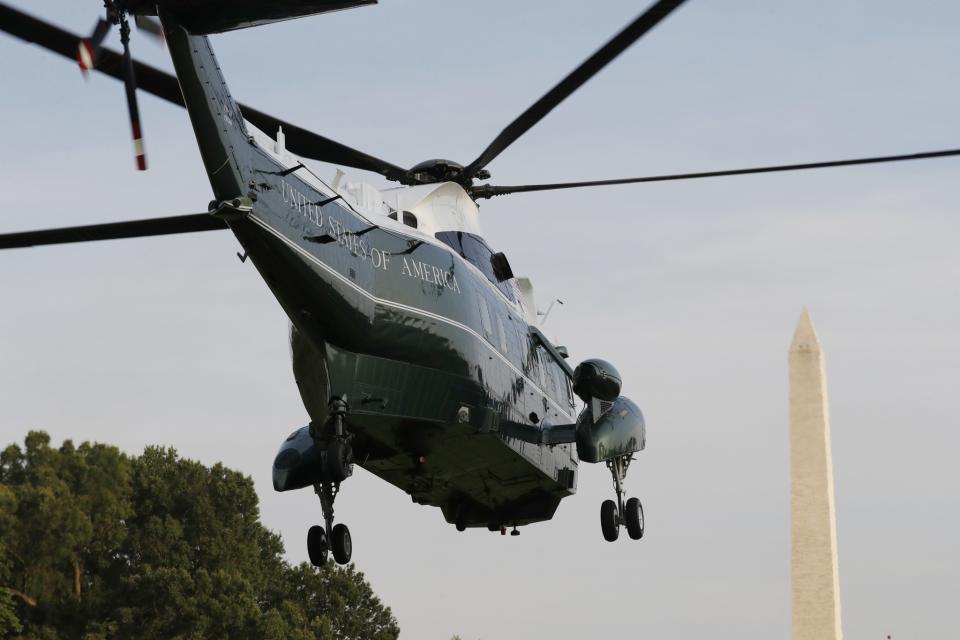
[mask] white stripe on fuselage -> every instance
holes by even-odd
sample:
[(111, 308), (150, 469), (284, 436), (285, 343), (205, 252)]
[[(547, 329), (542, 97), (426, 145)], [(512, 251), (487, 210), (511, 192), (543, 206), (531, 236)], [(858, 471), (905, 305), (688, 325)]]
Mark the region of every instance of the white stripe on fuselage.
[(563, 415), (570, 420), (574, 420), (574, 415), (568, 412), (555, 401), (499, 351), (471, 327), (450, 318), (425, 310), (393, 301), (380, 298), (353, 282), (309, 252), (298, 245), (283, 234), (255, 216), (250, 214), (249, 219), (256, 223), (312, 262), (361, 294), (378, 304), (422, 315), (431, 319), (451, 325), (461, 329), (472, 335), (502, 360), (507, 366), (539, 392)]
[[(364, 223), (375, 226), (409, 239), (423, 242), (449, 251), (451, 247), (429, 234), (425, 233), (414, 227), (410, 227), (397, 220), (387, 217), (376, 222), (371, 219), (370, 212), (364, 213), (359, 211), (349, 199), (329, 185), (306, 165), (303, 158), (282, 148), (282, 153), (278, 153), (275, 140), (250, 122), (243, 120), (248, 132), (253, 137), (256, 148), (266, 155), (277, 164), (280, 170), (285, 170), (300, 166), (302, 170), (295, 177), (304, 184), (314, 189), (324, 198), (340, 196), (342, 202), (352, 214), (360, 218)], [(511, 308), (515, 309), (521, 316), (536, 317), (535, 310), (526, 309), (521, 297), (513, 301), (496, 286), (491, 286), (490, 290)], [(487, 277), (476, 265), (464, 259), (463, 264), (478, 275), (482, 281)]]

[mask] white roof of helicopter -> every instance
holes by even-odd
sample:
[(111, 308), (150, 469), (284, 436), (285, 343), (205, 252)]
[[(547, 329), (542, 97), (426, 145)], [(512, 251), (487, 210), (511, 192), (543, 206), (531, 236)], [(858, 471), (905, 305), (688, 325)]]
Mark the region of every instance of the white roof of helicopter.
[[(297, 176), (328, 197), (338, 195), (357, 212), (378, 226), (397, 231), (435, 245), (447, 247), (434, 235), (441, 231), (461, 231), (481, 236), (478, 206), (460, 184), (449, 182), (395, 187), (381, 190), (367, 183), (344, 181), (345, 175), (339, 168), (331, 186), (308, 168), (302, 158), (285, 150), (285, 137), (281, 127), (275, 140), (249, 122), (245, 122), (248, 132), (255, 143), (284, 167), (291, 168), (301, 164), (304, 168), (297, 172)], [(536, 324), (537, 312), (532, 282), (525, 277), (517, 277), (520, 305), (530, 324)], [(408, 212), (416, 218), (416, 228), (404, 223), (403, 212)]]
[[(416, 217), (417, 223), (416, 229), (403, 224), (401, 214), (396, 221), (405, 232), (418, 231), (432, 239), (437, 231), (461, 231), (481, 235), (478, 206), (461, 186), (451, 182), (389, 188), (382, 191), (369, 184), (343, 180), (344, 174), (339, 170), (331, 186), (307, 168), (297, 173), (299, 177), (322, 193), (329, 196), (339, 195), (360, 214), (376, 219), (376, 224), (390, 227), (389, 223), (381, 219), (397, 212), (408, 211)], [(278, 130), (276, 140), (247, 121), (247, 129), (254, 142), (284, 167), (294, 167), (300, 164), (305, 165), (303, 159), (285, 149), (285, 139), (282, 129)]]

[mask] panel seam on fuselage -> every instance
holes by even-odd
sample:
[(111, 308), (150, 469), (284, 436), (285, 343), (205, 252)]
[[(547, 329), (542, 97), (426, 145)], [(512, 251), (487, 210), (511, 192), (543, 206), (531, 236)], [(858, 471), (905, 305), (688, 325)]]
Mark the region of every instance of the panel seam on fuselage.
[(378, 304), (420, 314), (432, 319), (457, 327), (469, 333), (479, 340), (485, 347), (491, 351), (512, 370), (534, 388), (567, 418), (573, 421), (574, 415), (566, 411), (532, 380), (519, 369), (477, 332), (473, 328), (447, 317), (415, 307), (380, 298), (350, 280), (315, 256), (298, 245), (286, 236), (251, 213), (248, 218), (269, 232), (298, 252), (344, 283)]

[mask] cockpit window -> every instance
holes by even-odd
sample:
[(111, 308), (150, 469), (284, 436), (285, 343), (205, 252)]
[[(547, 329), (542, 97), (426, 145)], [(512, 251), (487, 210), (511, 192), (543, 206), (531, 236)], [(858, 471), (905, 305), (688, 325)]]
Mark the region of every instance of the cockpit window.
[(442, 231), (435, 234), (437, 238), (452, 248), (465, 259), (475, 266), (510, 300), (515, 302), (516, 300), (513, 290), (513, 286), (510, 281), (498, 282), (491, 260), (493, 252), (479, 236), (461, 231)]

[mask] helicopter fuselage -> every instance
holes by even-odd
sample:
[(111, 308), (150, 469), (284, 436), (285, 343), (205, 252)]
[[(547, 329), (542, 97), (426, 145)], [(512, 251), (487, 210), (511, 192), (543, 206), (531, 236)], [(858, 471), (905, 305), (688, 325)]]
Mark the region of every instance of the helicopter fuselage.
[(229, 94), (206, 38), (192, 35), (164, 18), (171, 53), (217, 202), (245, 202), (226, 221), (290, 319), (295, 376), (313, 425), (323, 425), (331, 398), (345, 397), (351, 409), (346, 420), (355, 463), (409, 493), (415, 502), (442, 507), (446, 520), (472, 526), (509, 526), (550, 519), (562, 498), (576, 491), (577, 450), (572, 444), (539, 445), (502, 435), (502, 424), (541, 425), (575, 422), (574, 399), (567, 368), (534, 329), (514, 283), (493, 278), (471, 252), (488, 248), (475, 234), (465, 233), (474, 243), (469, 251), (457, 243), (464, 232), (454, 227), (433, 235), (404, 223), (404, 210), (376, 217), (312, 174), (307, 167), (283, 163), (282, 134), (271, 142), (245, 122)]

